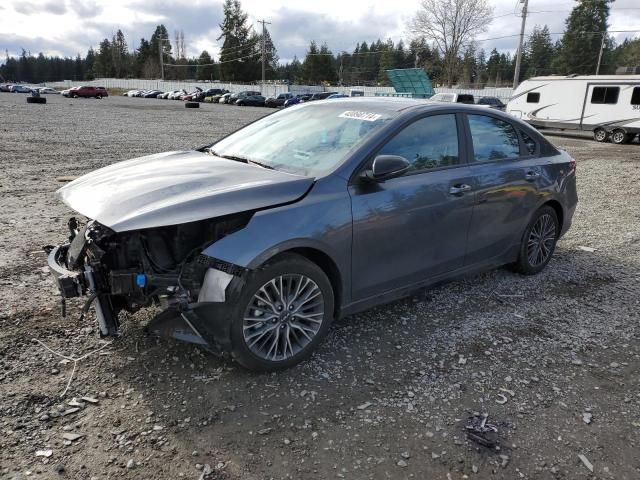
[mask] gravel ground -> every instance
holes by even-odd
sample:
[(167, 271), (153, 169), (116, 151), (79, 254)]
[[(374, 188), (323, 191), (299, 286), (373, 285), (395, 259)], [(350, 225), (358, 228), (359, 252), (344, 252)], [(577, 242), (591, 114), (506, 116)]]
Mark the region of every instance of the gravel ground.
[[(640, 477), (640, 330), (638, 313), (640, 305), (640, 145), (599, 144), (580, 137), (549, 137), (576, 157), (580, 200), (571, 231), (561, 240), (549, 268), (535, 277), (523, 277), (502, 269), (457, 282), (336, 322), (318, 353), (302, 366), (276, 374), (255, 374), (190, 346), (146, 336), (142, 329), (150, 314), (139, 313), (125, 321), (125, 335), (107, 344), (99, 339), (92, 317), (80, 322), (78, 304), (71, 304), (66, 320), (59, 314), (54, 284), (46, 271), (42, 246), (63, 240), (69, 211), (54, 196), (59, 175), (78, 175), (113, 162), (149, 153), (200, 146), (270, 111), (211, 104), (189, 111), (179, 102), (112, 97), (102, 101), (49, 97), (47, 106), (27, 105), (22, 94), (0, 94), (0, 221), (3, 245), (0, 258), (0, 478), (141, 479), (397, 478), (440, 479), (481, 478), (576, 478), (632, 479)], [(499, 432), (484, 435), (488, 447), (467, 438), (466, 427), (484, 414)], [(91, 355), (77, 362), (61, 359), (34, 339), (72, 358)], [(66, 396), (60, 396), (73, 373)]]

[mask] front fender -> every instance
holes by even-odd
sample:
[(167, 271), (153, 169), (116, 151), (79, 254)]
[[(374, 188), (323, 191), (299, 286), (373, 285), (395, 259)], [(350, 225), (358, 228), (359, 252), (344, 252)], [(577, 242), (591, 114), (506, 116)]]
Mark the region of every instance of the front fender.
[(222, 238), (205, 249), (201, 254), (245, 268), (255, 269), (277, 254), (296, 248), (309, 248), (317, 250), (330, 257), (339, 270), (343, 283), (343, 287), (350, 285), (351, 261), (352, 223), (350, 198), (346, 189), (346, 180), (329, 178), (327, 182), (319, 182), (306, 197), (296, 203), (256, 212), (244, 228)]

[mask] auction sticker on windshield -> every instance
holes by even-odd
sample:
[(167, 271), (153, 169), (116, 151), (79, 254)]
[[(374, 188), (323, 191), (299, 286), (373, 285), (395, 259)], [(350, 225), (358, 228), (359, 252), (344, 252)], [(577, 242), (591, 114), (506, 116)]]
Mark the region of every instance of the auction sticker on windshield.
[(360, 111), (346, 111), (339, 115), (339, 117), (344, 118), (356, 119), (360, 120), (373, 122), (379, 119), (382, 115), (373, 113)]

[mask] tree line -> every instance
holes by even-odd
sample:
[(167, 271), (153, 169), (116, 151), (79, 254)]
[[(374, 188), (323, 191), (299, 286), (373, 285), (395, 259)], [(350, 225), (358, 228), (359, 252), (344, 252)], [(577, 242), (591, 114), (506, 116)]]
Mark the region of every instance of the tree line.
[[(24, 51), (17, 58), (7, 55), (4, 64), (0, 66), (0, 75), (6, 80), (35, 83), (68, 79), (78, 81), (99, 78), (161, 78), (176, 80), (192, 79), (237, 82), (253, 82), (261, 77), (261, 62), (264, 54), (266, 79), (303, 84), (387, 85), (385, 70), (400, 68), (424, 68), (435, 84), (471, 86), (498, 86), (512, 84), (515, 68), (515, 55), (494, 49), (488, 53), (478, 46), (477, 36), (487, 29), (493, 13), (486, 0), (458, 0), (455, 4), (460, 11), (452, 11), (447, 0), (424, 0), (410, 25), (414, 37), (409, 42), (385, 40), (359, 42), (352, 51), (332, 52), (328, 45), (311, 41), (302, 60), (295, 58), (287, 63), (280, 63), (276, 47), (268, 30), (254, 31), (238, 0), (225, 0), (223, 6), (224, 18), (220, 26), (221, 33), (217, 40), (222, 44), (218, 61), (206, 49), (197, 57), (187, 58), (184, 32), (176, 30), (172, 39), (165, 25), (158, 25), (148, 39), (141, 38), (136, 49), (131, 50), (121, 29), (110, 39), (104, 38), (96, 49), (90, 48), (84, 57), (78, 55), (74, 58), (51, 57)], [(557, 74), (594, 74), (602, 42), (604, 46), (600, 74), (614, 73), (617, 65), (633, 66), (640, 65), (640, 38), (625, 41), (618, 46), (607, 33), (610, 0), (579, 0), (566, 20), (563, 35), (555, 42), (547, 26), (536, 26), (524, 43), (520, 75), (520, 80), (538, 75)], [(459, 28), (456, 34), (442, 34), (438, 26), (453, 21), (465, 22), (467, 30)]]

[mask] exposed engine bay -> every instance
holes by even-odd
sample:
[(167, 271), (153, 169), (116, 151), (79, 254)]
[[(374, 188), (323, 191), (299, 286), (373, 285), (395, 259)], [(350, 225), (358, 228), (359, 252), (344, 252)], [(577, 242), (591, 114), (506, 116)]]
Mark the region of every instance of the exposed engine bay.
[(83, 314), (93, 303), (102, 335), (116, 335), (119, 327), (118, 314), (123, 311), (134, 312), (144, 307), (155, 305), (176, 311), (186, 310), (188, 305), (197, 302), (208, 269), (212, 269), (232, 275), (241, 275), (245, 269), (201, 254), (205, 248), (220, 239), (244, 227), (251, 220), (252, 212), (176, 225), (121, 232), (116, 232), (92, 219), (82, 225), (75, 217), (68, 220), (69, 238), (68, 243), (49, 249), (49, 265), (56, 277), (62, 297), (64, 314), (65, 298), (89, 295)]

